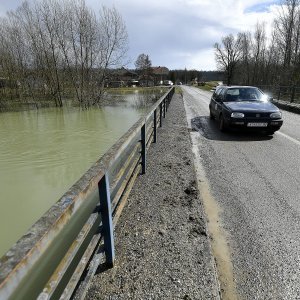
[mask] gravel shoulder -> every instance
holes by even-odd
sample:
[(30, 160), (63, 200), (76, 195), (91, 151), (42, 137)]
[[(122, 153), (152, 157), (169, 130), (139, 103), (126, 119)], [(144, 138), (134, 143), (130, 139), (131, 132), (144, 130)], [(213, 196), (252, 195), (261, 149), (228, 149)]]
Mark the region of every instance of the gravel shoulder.
[(97, 274), (94, 278), (87, 295), (86, 299), (219, 299), (219, 288), (206, 225), (206, 219), (197, 186), (191, 142), (182, 97), (176, 93), (173, 98), (163, 123), (163, 127), (158, 129), (158, 142), (152, 145), (147, 155), (147, 167), (146, 174), (139, 176), (115, 229), (115, 246), (116, 256), (115, 267)]

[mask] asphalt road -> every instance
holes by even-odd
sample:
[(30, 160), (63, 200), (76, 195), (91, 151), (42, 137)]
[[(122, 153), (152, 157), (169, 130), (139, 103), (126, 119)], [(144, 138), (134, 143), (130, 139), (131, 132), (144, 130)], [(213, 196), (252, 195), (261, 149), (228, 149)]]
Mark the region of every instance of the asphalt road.
[[(272, 137), (261, 134), (233, 132), (223, 133), (219, 131), (217, 122), (209, 120), (209, 111), (208, 106), (211, 94), (196, 88), (183, 86), (183, 94), (188, 120), (194, 130), (191, 134), (199, 167), (203, 169), (202, 178), (198, 179), (200, 183), (206, 181), (210, 191), (202, 191), (202, 199), (211, 198), (220, 211), (216, 224), (222, 228), (218, 235), (212, 231), (212, 241), (216, 241), (220, 238), (226, 239), (224, 249), (220, 246), (216, 246), (221, 253), (225, 253), (225, 257), (217, 262), (222, 287), (225, 299), (232, 299), (234, 294), (237, 299), (300, 299), (300, 115), (283, 111), (284, 124), (279, 132)], [(225, 290), (231, 285), (224, 281), (224, 277), (232, 278), (233, 285), (230, 292)], [(211, 212), (207, 212), (209, 223), (213, 223)], [(222, 267), (227, 255), (229, 267)]]

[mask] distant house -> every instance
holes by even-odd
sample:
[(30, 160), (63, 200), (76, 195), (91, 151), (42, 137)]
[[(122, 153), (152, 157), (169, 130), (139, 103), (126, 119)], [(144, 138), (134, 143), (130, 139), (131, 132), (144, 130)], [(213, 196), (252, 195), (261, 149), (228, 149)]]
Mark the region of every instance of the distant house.
[(169, 69), (166, 67), (159, 66), (157, 67), (152, 67), (152, 74), (156, 83), (157, 84), (158, 84), (163, 81), (168, 79), (169, 75)]
[(112, 87), (135, 86), (152, 86), (157, 85), (164, 81), (169, 79), (169, 69), (165, 67), (157, 66), (159, 67), (152, 67), (149, 74), (144, 74), (140, 75), (136, 72), (131, 70), (126, 69), (123, 67), (119, 69), (110, 70), (107, 77), (105, 85), (107, 87)]
[(109, 74), (107, 77), (105, 86), (108, 87), (114, 87), (131, 86), (133, 81), (134, 83), (138, 77), (138, 75), (136, 72), (126, 69), (123, 67), (119, 69), (110, 70)]
[(151, 87), (155, 85), (155, 78), (151, 75), (141, 75), (139, 78), (139, 85), (142, 86), (147, 87)]

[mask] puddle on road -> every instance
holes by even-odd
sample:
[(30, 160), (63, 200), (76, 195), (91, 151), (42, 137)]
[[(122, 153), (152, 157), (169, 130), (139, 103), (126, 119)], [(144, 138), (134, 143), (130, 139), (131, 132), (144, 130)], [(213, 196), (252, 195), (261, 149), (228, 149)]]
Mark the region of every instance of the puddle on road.
[(207, 222), (209, 234), (211, 238), (211, 243), (213, 255), (215, 260), (221, 289), (221, 300), (235, 300), (239, 299), (233, 277), (233, 269), (230, 252), (227, 242), (226, 233), (221, 224), (220, 217), (221, 210), (218, 204), (211, 194), (208, 181), (205, 175), (197, 145), (197, 136), (191, 132), (191, 137), (193, 145), (194, 158), (197, 177), (198, 186), (201, 197), (202, 196), (204, 207), (208, 222)]

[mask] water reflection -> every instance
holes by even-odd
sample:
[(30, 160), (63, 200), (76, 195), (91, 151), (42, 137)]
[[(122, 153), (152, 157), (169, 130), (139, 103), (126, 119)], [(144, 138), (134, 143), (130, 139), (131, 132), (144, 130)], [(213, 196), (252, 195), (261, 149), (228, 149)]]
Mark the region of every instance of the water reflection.
[(166, 88), (162, 88), (160, 89), (156, 89), (154, 93), (152, 89), (140, 90), (136, 89), (133, 93), (129, 94), (125, 92), (122, 94), (117, 94), (111, 93), (106, 95), (106, 105), (115, 106), (124, 106), (129, 108), (129, 107), (137, 109), (147, 106), (151, 106), (151, 104), (153, 104), (166, 92)]
[(31, 111), (0, 113), (0, 188), (1, 192), (0, 233), (1, 239), (0, 248), (1, 257), (19, 237), (24, 234), (33, 223), (60, 198), (63, 193), (103, 154), (111, 147), (113, 143), (125, 133), (138, 119), (145, 111), (147, 106), (151, 105), (148, 100), (123, 95), (123, 101), (111, 101), (111, 105), (102, 108), (82, 110), (76, 108), (54, 109), (44, 109)]

